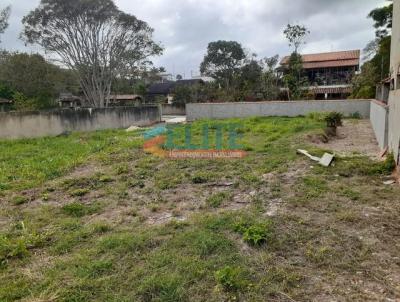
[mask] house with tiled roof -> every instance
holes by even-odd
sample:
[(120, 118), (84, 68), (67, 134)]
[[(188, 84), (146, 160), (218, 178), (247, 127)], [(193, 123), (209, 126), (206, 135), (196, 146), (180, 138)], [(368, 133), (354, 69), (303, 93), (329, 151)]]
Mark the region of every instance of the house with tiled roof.
[[(352, 78), (360, 68), (360, 50), (352, 50), (350, 51), (329, 52), (325, 53), (307, 54), (302, 55), (304, 74), (308, 79), (310, 87), (305, 87), (311, 91), (309, 92), (314, 94), (316, 99), (345, 99), (352, 93), (351, 86)], [(286, 56), (281, 61), (281, 68), (285, 73), (285, 70), (288, 66), (290, 57)]]

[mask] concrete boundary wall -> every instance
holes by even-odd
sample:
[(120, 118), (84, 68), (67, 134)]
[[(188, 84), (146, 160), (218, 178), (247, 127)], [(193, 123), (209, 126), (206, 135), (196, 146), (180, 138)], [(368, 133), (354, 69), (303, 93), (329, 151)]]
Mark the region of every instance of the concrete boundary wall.
[(161, 114), (159, 106), (144, 106), (142, 107), (125, 107), (101, 109), (68, 109), (49, 111), (25, 112), (18, 112), (0, 113), (0, 138), (28, 138), (59, 135), (67, 131), (91, 131), (109, 129), (127, 128), (133, 125), (142, 126), (150, 125), (161, 121)]
[(389, 106), (379, 101), (372, 100), (371, 103), (371, 109), (370, 118), (373, 129), (375, 133), (376, 138), (381, 149), (385, 149), (388, 145), (389, 118)]
[(213, 119), (242, 118), (256, 116), (285, 116), (292, 117), (304, 115), (313, 112), (328, 112), (333, 111), (340, 112), (347, 116), (358, 112), (364, 118), (370, 118), (370, 108), (371, 100), (342, 100), (324, 101), (279, 101), (250, 103), (199, 103), (187, 104), (186, 108), (188, 121), (194, 121), (200, 119)]
[(398, 165), (400, 166), (400, 89), (390, 92), (389, 103), (390, 108), (389, 113), (389, 149), (394, 155)]
[(162, 115), (171, 115), (173, 116), (178, 115), (176, 116), (182, 115), (186, 115), (186, 109), (185, 104), (180, 105), (176, 104), (162, 104), (161, 107), (162, 111)]

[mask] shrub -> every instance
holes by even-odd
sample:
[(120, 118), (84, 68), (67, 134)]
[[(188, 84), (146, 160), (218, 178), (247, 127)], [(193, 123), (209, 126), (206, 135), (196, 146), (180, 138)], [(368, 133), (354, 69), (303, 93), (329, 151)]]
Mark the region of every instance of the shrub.
[(388, 174), (392, 173), (395, 170), (396, 166), (396, 162), (393, 153), (389, 153), (386, 158), (384, 162), (381, 165), (381, 171), (379, 171), (383, 174)]
[(325, 116), (325, 120), (327, 124), (327, 127), (334, 128), (336, 128), (343, 125), (343, 124), (342, 120), (344, 116), (341, 113), (337, 112), (330, 112)]

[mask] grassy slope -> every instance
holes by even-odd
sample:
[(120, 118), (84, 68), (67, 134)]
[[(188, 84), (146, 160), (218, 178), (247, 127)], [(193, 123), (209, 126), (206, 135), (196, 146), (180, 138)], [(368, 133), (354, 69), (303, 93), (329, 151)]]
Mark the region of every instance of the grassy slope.
[[(339, 159), (335, 167), (310, 169), (308, 161), (295, 155), (296, 148), (305, 147), (317, 153), (323, 152), (307, 146), (303, 134), (320, 129), (322, 124), (306, 118), (253, 118), (244, 121), (243, 142), (250, 155), (245, 159), (236, 161), (168, 161), (145, 154), (140, 150), (141, 142), (137, 133), (130, 134), (120, 131), (110, 131), (87, 134), (75, 134), (70, 137), (0, 143), (2, 195), (0, 229), (0, 301), (131, 301), (248, 301), (331, 300), (346, 297), (355, 301), (375, 298), (367, 292), (369, 284), (383, 296), (391, 298), (400, 297), (395, 284), (388, 279), (398, 273), (398, 263), (388, 267), (380, 257), (395, 259), (400, 209), (395, 201), (400, 191), (396, 188), (380, 186), (384, 166), (364, 158)], [(74, 177), (61, 177), (87, 160), (98, 167), (97, 171)], [(165, 224), (151, 226), (148, 222), (150, 216), (169, 211), (177, 218)], [(231, 208), (235, 196), (248, 196), (253, 191), (248, 207)], [(281, 204), (279, 214), (269, 217), (265, 216), (273, 201)], [(222, 189), (213, 188), (214, 183), (230, 180), (235, 186)], [(195, 142), (198, 142), (203, 122), (195, 123)], [(261, 176), (276, 171), (267, 182)], [(194, 202), (188, 206), (183, 206), (188, 199)], [(187, 217), (187, 221), (179, 221), (181, 216)], [(173, 199), (180, 194), (182, 199)], [(260, 245), (254, 244), (261, 238)]]

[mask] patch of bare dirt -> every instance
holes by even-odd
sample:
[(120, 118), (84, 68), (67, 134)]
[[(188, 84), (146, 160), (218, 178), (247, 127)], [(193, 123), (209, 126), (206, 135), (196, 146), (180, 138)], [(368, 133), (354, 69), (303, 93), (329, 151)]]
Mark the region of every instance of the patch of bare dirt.
[(352, 155), (356, 153), (362, 154), (374, 159), (378, 159), (381, 151), (378, 144), (371, 124), (369, 120), (344, 120), (343, 127), (339, 127), (337, 133), (338, 133), (337, 137), (331, 138), (327, 143), (312, 141), (313, 144), (323, 149), (328, 149), (334, 151), (337, 155), (346, 156)]

